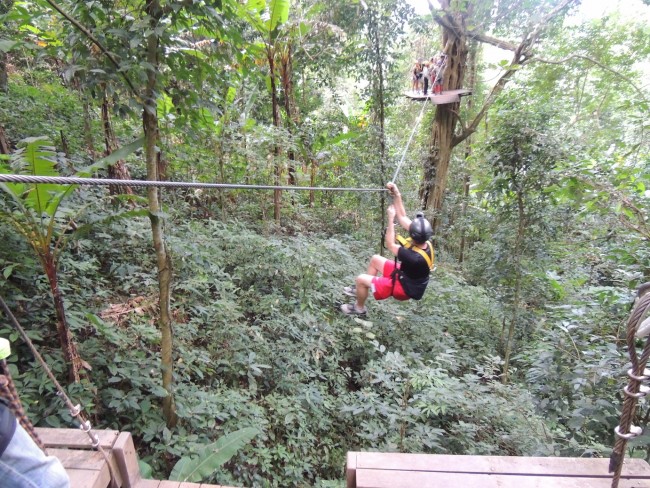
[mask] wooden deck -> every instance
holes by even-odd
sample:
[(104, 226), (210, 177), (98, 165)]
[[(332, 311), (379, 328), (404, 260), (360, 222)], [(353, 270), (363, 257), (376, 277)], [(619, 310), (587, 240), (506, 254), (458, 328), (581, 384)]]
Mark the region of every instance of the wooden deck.
[(406, 92), (405, 96), (413, 100), (422, 101), (428, 100), (432, 103), (437, 105), (455, 103), (460, 101), (460, 97), (472, 94), (471, 90), (461, 89), (456, 90), (450, 90), (444, 91), (440, 94), (436, 95), (431, 94), (427, 95), (419, 94), (415, 94), (411, 92)]
[[(354, 452), (348, 452), (346, 469), (347, 488), (432, 488), (436, 487), (493, 488), (610, 488), (612, 476), (608, 472), (609, 459), (597, 458), (568, 458), (442, 455)], [(650, 487), (650, 465), (643, 459), (626, 459), (619, 488), (639, 488)]]
[[(102, 454), (91, 447), (88, 435), (80, 430), (70, 429), (36, 428), (37, 433), (45, 445), (49, 454), (59, 458), (66, 470), (70, 478), (71, 488), (106, 488), (110, 486), (110, 474), (109, 465)], [(130, 433), (107, 430), (93, 431), (98, 435), (101, 446), (107, 454), (119, 488), (233, 488), (219, 485), (202, 484), (183, 482), (142, 479), (138, 464), (137, 454)]]

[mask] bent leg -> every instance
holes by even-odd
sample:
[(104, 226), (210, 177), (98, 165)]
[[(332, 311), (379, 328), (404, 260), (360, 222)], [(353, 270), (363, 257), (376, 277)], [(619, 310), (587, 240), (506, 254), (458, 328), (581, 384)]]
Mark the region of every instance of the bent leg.
[(358, 310), (364, 309), (366, 300), (367, 300), (372, 283), (373, 278), (375, 278), (375, 275), (367, 274), (361, 274), (355, 279), (356, 285), (356, 306)]
[(369, 263), (367, 270), (367, 274), (372, 276), (376, 276), (379, 274), (383, 274), (384, 266), (388, 259), (380, 255), (373, 255)]

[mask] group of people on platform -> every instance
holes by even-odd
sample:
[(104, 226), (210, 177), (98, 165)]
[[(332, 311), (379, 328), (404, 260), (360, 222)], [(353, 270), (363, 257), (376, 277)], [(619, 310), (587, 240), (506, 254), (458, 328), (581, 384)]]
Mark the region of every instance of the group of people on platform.
[(429, 89), (431, 94), (438, 94), (442, 92), (443, 79), (447, 60), (447, 54), (441, 53), (432, 57), (427, 61), (423, 62), (419, 58), (415, 63), (412, 72), (412, 90), (413, 94), (419, 94), (428, 95)]

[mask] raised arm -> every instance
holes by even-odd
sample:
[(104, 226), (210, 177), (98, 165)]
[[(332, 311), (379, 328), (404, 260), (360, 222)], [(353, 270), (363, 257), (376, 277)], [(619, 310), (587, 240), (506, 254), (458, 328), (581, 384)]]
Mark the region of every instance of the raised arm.
[(394, 205), (390, 205), (387, 209), (387, 216), (388, 222), (386, 230), (385, 239), (385, 243), (386, 247), (393, 255), (397, 256), (400, 247), (395, 241), (395, 236), (394, 221), (396, 214), (396, 210)]
[(398, 188), (394, 183), (391, 182), (387, 184), (387, 188), (390, 194), (393, 198), (393, 204), (395, 208), (395, 214), (399, 223), (404, 229), (408, 231), (410, 227), (411, 223), (411, 219), (407, 217), (400, 192)]

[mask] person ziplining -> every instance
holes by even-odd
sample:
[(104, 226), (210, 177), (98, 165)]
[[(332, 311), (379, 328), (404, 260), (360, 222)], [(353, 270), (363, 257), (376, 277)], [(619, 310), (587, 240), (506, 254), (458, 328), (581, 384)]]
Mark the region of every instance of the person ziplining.
[[(366, 272), (357, 276), (354, 285), (344, 287), (343, 293), (357, 299), (354, 303), (341, 305), (340, 310), (347, 315), (364, 315), (368, 312), (365, 303), (371, 291), (375, 300), (383, 300), (393, 296), (396, 300), (421, 299), (429, 282), (429, 275), (434, 263), (434, 253), (432, 245), (429, 241), (433, 234), (432, 227), (420, 211), (412, 221), (406, 214), (401, 194), (397, 186), (392, 182), (387, 184), (387, 188), (394, 200), (387, 210), (388, 222), (385, 238), (386, 246), (396, 258), (391, 260), (379, 255), (372, 256)], [(409, 232), (410, 238), (406, 240), (399, 235), (396, 242), (394, 224), (395, 216), (400, 225)]]

